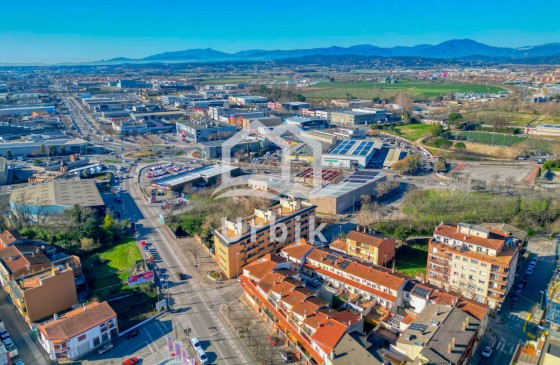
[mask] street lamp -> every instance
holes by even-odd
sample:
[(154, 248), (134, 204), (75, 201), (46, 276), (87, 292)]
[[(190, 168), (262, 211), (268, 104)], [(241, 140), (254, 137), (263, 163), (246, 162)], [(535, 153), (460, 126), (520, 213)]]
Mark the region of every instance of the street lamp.
[(541, 295), (540, 305), (540, 309), (542, 309), (542, 304), (544, 296), (544, 291), (540, 291)]

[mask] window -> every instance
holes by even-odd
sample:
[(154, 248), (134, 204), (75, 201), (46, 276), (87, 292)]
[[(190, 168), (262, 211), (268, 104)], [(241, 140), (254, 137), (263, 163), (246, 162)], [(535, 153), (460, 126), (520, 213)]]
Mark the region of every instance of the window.
[(482, 271), (481, 269), (480, 274), (481, 275), (485, 276), (486, 275), (485, 271)]
[(471, 263), (476, 264), (478, 264), (478, 260), (474, 259), (471, 259)]
[(469, 260), (465, 257), (463, 257), (463, 262), (467, 262)]
[(483, 262), (479, 265), (482, 267), (487, 267), (487, 264)]
[(433, 253), (437, 253), (438, 252), (437, 248), (433, 247)]
[(83, 334), (77, 337), (79, 338), (76, 340), (81, 341), (82, 341), (86, 339), (86, 334)]

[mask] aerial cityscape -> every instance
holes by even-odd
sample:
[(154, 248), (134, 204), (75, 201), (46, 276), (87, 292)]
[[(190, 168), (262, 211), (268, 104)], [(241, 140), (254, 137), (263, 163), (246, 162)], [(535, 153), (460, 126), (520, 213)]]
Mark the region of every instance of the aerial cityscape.
[(0, 365), (271, 365), (288, 364), (311, 365), (545, 365), (560, 364), (560, 22), (560, 3), (508, 1), (507, 6), (475, 0), (457, 5), (438, 0), (419, 3), (398, 0), (388, 4), (358, 1), (343, 4), (331, 0), (269, 4), (248, 0), (244, 4), (136, 1), (79, 3), (62, 0), (55, 2), (7, 2), (0, 31), (0, 298)]

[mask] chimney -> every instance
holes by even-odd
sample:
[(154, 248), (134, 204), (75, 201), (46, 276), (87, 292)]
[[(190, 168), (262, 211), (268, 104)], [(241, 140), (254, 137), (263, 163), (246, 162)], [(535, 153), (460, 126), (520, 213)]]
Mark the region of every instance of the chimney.
[(452, 344), (450, 343), (448, 346), (448, 351), (447, 349), (448, 353), (452, 353), (451, 352), (453, 348)]
[(53, 318), (54, 320), (58, 320), (59, 318), (58, 314), (55, 313), (53, 316)]
[(362, 232), (367, 233), (367, 229), (364, 225), (363, 230), (364, 231)]
[(251, 223), (254, 227), (255, 224), (255, 218), (252, 218)]
[(86, 304), (84, 303), (83, 302), (82, 306), (84, 313), (86, 310)]
[(453, 348), (454, 348), (456, 343), (456, 339), (454, 336), (451, 340), (450, 344), (452, 349)]
[(465, 324), (465, 329), (467, 329), (469, 325), (469, 317), (466, 317)]

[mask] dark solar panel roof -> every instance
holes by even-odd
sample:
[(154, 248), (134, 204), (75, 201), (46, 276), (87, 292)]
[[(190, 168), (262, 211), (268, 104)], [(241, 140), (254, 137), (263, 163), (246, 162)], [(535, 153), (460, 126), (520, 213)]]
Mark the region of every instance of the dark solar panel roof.
[(410, 331), (411, 330), (424, 331), (429, 327), (427, 325), (414, 323), (409, 326)]
[(338, 266), (342, 269), (346, 269), (350, 264), (351, 263), (347, 260), (345, 260)]
[(329, 260), (333, 261), (337, 261), (338, 259), (338, 257), (332, 255), (328, 255), (325, 257)]
[(431, 291), (425, 288), (416, 286), (412, 289), (411, 294), (414, 294), (420, 297), (425, 298), (429, 293)]

